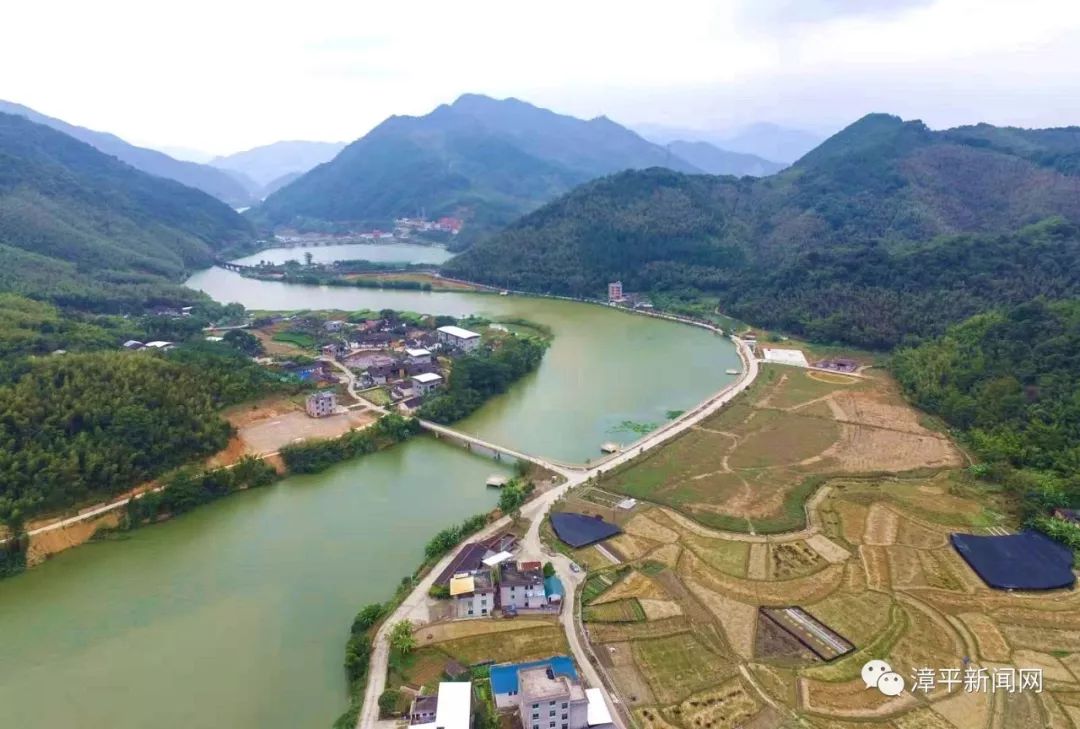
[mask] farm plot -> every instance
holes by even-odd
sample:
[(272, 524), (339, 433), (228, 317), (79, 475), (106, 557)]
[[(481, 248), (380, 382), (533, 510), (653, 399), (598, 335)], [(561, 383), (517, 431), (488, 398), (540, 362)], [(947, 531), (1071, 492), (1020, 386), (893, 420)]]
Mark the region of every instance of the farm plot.
[[(750, 393), (682, 436), (674, 445), (606, 477), (605, 491), (631, 494), (647, 502), (622, 519), (628, 536), (651, 545), (647, 554), (629, 545), (627, 565), (588, 576), (586, 610), (606, 609), (622, 621), (642, 610), (646, 621), (586, 623), (587, 635), (644, 729), (719, 729), (726, 720), (745, 729), (768, 729), (781, 723), (830, 729), (850, 729), (871, 724), (903, 729), (1003, 729), (1025, 721), (1057, 728), (1080, 718), (1080, 590), (1017, 595), (988, 589), (948, 543), (948, 534), (989, 525), (1015, 527), (1009, 497), (975, 482), (970, 473), (942, 467), (959, 463), (958, 453), (942, 434), (925, 428), (920, 415), (902, 402), (885, 374), (851, 383), (765, 367), (766, 375)], [(889, 699), (865, 688), (859, 673), (867, 660), (883, 657), (907, 679), (916, 668), (961, 666), (966, 657), (979, 663), (1043, 668), (1048, 684), (1045, 695), (1026, 703), (994, 698), (993, 702), (940, 692)], [(816, 655), (777, 622), (759, 618), (759, 607), (784, 608), (798, 606), (848, 644)], [(740, 708), (719, 701), (723, 692), (741, 684), (754, 704)], [(803, 439), (788, 432), (803, 422), (826, 424)], [(808, 506), (816, 511), (805, 525), (805, 500), (820, 486), (827, 489)], [(651, 582), (664, 597), (648, 597)], [(806, 529), (780, 538), (768, 534)]]
[(633, 642), (633, 654), (635, 662), (647, 680), (657, 700), (664, 704), (672, 704), (696, 692), (719, 684), (736, 671), (735, 666), (707, 648), (689, 633), (684, 633), (666, 637)]
[[(660, 449), (605, 476), (600, 485), (605, 493), (617, 493), (673, 507), (704, 525), (735, 531), (776, 532), (796, 529), (804, 524), (803, 504), (823, 475), (952, 467), (960, 464), (960, 455), (945, 436), (921, 426), (919, 414), (903, 402), (891, 381), (884, 377), (824, 381), (797, 370), (779, 373), (775, 367), (764, 366), (762, 380), (746, 395)], [(642, 520), (629, 532), (660, 541), (670, 541), (671, 535)], [(912, 535), (917, 540), (928, 535)]]
[(624, 599), (587, 606), (582, 610), (582, 619), (586, 622), (638, 622), (646, 620), (646, 614), (640, 602), (636, 599)]
[(744, 687), (739, 679), (735, 678), (728, 681), (716, 688), (695, 694), (671, 709), (671, 713), (677, 715), (683, 724), (690, 727), (706, 727), (710, 729), (732, 729), (743, 726), (744, 722), (756, 714), (760, 708), (759, 702)]
[(464, 664), (470, 664), (487, 661), (501, 662), (533, 660), (569, 651), (565, 635), (561, 627), (556, 624), (549, 624), (539, 627), (530, 627), (524, 629), (492, 632), (444, 641), (437, 645), (440, 649)]

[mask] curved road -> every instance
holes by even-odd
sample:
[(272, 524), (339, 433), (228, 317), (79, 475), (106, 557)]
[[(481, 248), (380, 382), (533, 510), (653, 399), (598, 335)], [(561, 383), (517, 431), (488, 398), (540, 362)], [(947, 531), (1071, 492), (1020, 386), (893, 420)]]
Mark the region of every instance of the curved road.
[[(739, 339), (732, 337), (743, 364), (743, 373), (739, 379), (678, 419), (649, 434), (612, 458), (585, 470), (573, 470), (561, 467), (550, 469), (564, 476), (565, 482), (543, 493), (522, 507), (522, 516), (531, 520), (531, 525), (523, 540), (523, 552), (538, 555), (544, 553), (539, 536), (539, 527), (552, 505), (570, 489), (663, 443), (697, 424), (714, 413), (751, 385), (758, 375), (758, 364), (747, 346)], [(377, 699), (385, 689), (389, 651), (389, 634), (394, 624), (417, 614), (423, 615), (429, 590), (435, 579), (449, 564), (457, 551), (456, 547), (434, 566), (407, 597), (381, 625), (375, 636), (362, 710), (358, 718), (357, 729), (375, 729), (381, 726), (392, 726), (395, 722), (379, 722)], [(589, 653), (575, 625), (574, 595), (585, 574), (570, 571), (570, 560), (562, 554), (552, 555), (552, 561), (566, 589), (564, 600), (570, 607), (564, 607), (560, 617), (570, 648), (589, 686), (601, 688), (610, 713), (619, 729), (627, 728), (604, 682), (589, 659)], [(511, 519), (503, 516), (470, 539), (482, 539), (508, 527)]]

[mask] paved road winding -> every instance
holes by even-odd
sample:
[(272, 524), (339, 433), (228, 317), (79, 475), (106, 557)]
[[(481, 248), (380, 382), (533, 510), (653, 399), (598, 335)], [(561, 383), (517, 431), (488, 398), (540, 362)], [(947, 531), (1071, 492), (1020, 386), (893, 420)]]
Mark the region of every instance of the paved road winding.
[[(751, 385), (758, 375), (758, 363), (742, 340), (732, 337), (744, 367), (739, 379), (680, 417), (646, 436), (606, 461), (583, 470), (555, 466), (551, 469), (565, 478), (563, 483), (543, 493), (522, 508), (522, 517), (531, 520), (531, 525), (522, 542), (522, 553), (539, 555), (545, 553), (539, 537), (540, 525), (553, 504), (570, 489), (667, 441), (697, 424), (714, 413)], [(391, 726), (394, 722), (380, 722), (378, 715), (378, 698), (385, 689), (389, 654), (389, 634), (393, 625), (400, 621), (425, 615), (428, 591), (435, 579), (449, 564), (455, 554), (456, 549), (438, 562), (416, 586), (408, 596), (383, 623), (375, 636), (363, 706), (357, 722), (357, 729), (374, 729)], [(560, 618), (572, 653), (588, 684), (602, 689), (606, 703), (618, 729), (626, 729), (625, 722), (604, 682), (589, 658), (589, 653), (575, 624), (574, 597), (584, 577), (583, 573), (572, 573), (569, 559), (562, 555), (552, 555), (551, 559), (566, 590), (565, 605)], [(508, 527), (511, 519), (505, 517), (490, 525), (471, 539), (482, 539)]]

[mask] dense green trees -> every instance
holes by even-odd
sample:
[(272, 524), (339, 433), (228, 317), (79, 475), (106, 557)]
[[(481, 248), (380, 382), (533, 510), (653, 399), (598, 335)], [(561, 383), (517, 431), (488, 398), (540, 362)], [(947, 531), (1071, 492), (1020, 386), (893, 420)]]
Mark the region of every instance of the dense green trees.
[(0, 266), (0, 291), (10, 291), (77, 309), (119, 313), (156, 305), (190, 303), (205, 297), (176, 285), (187, 270), (208, 265), (218, 249), (253, 238), (251, 226), (228, 206), (202, 192), (139, 171), (64, 134), (20, 117), (0, 113)]
[(482, 529), (487, 524), (487, 514), (479, 514), (468, 518), (460, 524), (443, 529), (431, 538), (425, 547), (425, 559), (429, 561), (436, 559), (452, 549), (464, 538)]
[(126, 509), (126, 524), (128, 528), (134, 528), (146, 522), (152, 522), (164, 516), (175, 516), (239, 490), (265, 486), (275, 481), (278, 475), (274, 468), (263, 460), (250, 456), (245, 456), (232, 467), (200, 471), (190, 468), (183, 468), (162, 479), (160, 490), (148, 492), (140, 498), (129, 500)]
[(1055, 537), (1067, 532), (1046, 523), (1047, 512), (1054, 507), (1080, 507), (1080, 300), (1049, 303), (1039, 300), (998, 311), (982, 314), (952, 328), (942, 337), (896, 354), (892, 365), (900, 382), (917, 405), (942, 417), (949, 425), (957, 429), (970, 447), (988, 463), (984, 474), (1007, 485), (1023, 497), (1026, 515)]
[(520, 336), (504, 338), (493, 352), (482, 351), (456, 358), (453, 363), (448, 383), (444, 390), (424, 403), (418, 412), (419, 417), (441, 423), (450, 423), (466, 416), (477, 409), (488, 399), (503, 392), (514, 382), (538, 367), (547, 345), (537, 338)]
[[(648, 292), (671, 308), (703, 300), (733, 316), (817, 339), (886, 348), (942, 333), (947, 325), (997, 305), (1019, 303), (1038, 295), (1057, 298), (1080, 294), (1080, 178), (1058, 163), (1068, 141), (1058, 141), (1054, 159), (1019, 152), (1015, 144), (989, 145), (970, 136), (931, 131), (921, 124), (873, 114), (836, 135), (786, 171), (762, 180), (683, 175), (665, 170), (629, 171), (589, 183), (524, 218), (443, 265), (448, 275), (519, 289), (591, 297), (604, 296), (606, 282), (621, 278), (627, 291)], [(1072, 138), (1073, 152), (1080, 155), (1080, 142)], [(1012, 136), (989, 128), (988, 136)]]
[(46, 511), (66, 508), (76, 503), (114, 495), (198, 457), (209, 455), (225, 446), (232, 428), (216, 414), (219, 408), (281, 385), (262, 369), (231, 349), (181, 348), (169, 354), (116, 352), (76, 353), (22, 361), (18, 378), (0, 387), (0, 520), (13, 524)]

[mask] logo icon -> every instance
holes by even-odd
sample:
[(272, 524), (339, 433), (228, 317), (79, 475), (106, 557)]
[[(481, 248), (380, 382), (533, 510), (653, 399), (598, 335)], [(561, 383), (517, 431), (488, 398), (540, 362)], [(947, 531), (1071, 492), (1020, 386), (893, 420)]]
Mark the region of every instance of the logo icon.
[(899, 674), (894, 672), (888, 663), (878, 658), (865, 663), (861, 670), (861, 676), (867, 689), (875, 687), (885, 696), (894, 697), (900, 695), (905, 690), (905, 681)]

